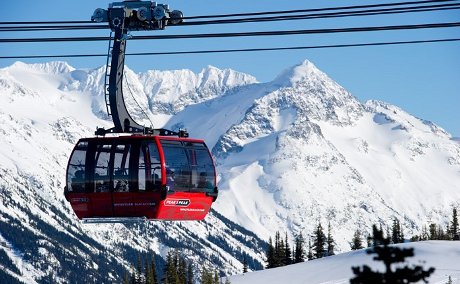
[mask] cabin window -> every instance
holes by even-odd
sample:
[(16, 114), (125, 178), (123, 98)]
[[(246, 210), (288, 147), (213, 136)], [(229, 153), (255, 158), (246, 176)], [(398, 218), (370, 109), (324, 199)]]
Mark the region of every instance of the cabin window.
[(150, 167), (149, 165), (150, 175), (148, 181), (150, 183), (147, 187), (148, 189), (152, 188), (154, 190), (160, 189), (161, 187), (161, 164), (158, 150), (156, 144), (152, 143), (148, 143), (149, 157)]
[(97, 145), (95, 155), (95, 169), (94, 176), (95, 192), (109, 192), (111, 187), (110, 184), (109, 165), (110, 159), (111, 145)]
[(189, 191), (191, 183), (191, 170), (186, 152), (180, 141), (175, 141), (163, 140), (161, 142), (164, 154), (166, 167), (166, 175), (167, 184), (170, 188), (170, 190), (179, 191)]
[(126, 145), (118, 145), (114, 146), (114, 157), (113, 180), (113, 188), (115, 192), (128, 192), (129, 190), (130, 179), (129, 176), (129, 162), (131, 146), (130, 143)]
[(86, 159), (86, 153), (88, 149), (88, 142), (79, 142), (75, 148), (70, 159), (67, 175), (67, 190), (70, 192), (85, 192), (85, 185), (86, 165), (85, 167)]
[(192, 191), (209, 192), (213, 192), (215, 187), (215, 170), (213, 162), (208, 150), (204, 143), (187, 143), (187, 151), (192, 171)]
[(138, 170), (138, 190), (141, 191), (145, 191), (146, 189), (146, 178), (148, 175), (148, 169), (146, 165), (149, 163), (148, 160), (146, 160), (149, 155), (148, 152), (148, 148), (143, 145), (142, 144), (139, 155)]
[(144, 141), (141, 145), (139, 156), (139, 160), (138, 179), (139, 185), (138, 187), (140, 191), (160, 190), (161, 186), (161, 181), (162, 177), (161, 172), (161, 164), (158, 150), (156, 144), (150, 141)]

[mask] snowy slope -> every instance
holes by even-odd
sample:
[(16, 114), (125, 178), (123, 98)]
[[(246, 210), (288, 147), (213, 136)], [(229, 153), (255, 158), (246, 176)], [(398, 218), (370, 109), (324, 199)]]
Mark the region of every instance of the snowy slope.
[[(143, 124), (150, 124), (141, 107), (156, 127), (187, 128), (193, 137), (205, 138), (218, 163), (220, 195), (214, 207), (216, 211), (202, 222), (134, 224), (130, 226), (80, 225), (65, 201), (62, 192), (68, 155), (78, 138), (92, 135), (96, 127), (110, 127), (105, 110), (103, 88), (104, 68), (89, 70), (77, 70), (62, 61), (30, 65), (19, 63), (0, 70), (0, 239), (6, 244), (0, 247), (0, 263), (18, 279), (56, 279), (58, 283), (75, 276), (65, 271), (70, 267), (78, 267), (87, 272), (89, 281), (110, 275), (109, 279), (119, 279), (129, 261), (134, 260), (136, 251), (157, 253), (164, 256), (169, 247), (180, 247), (189, 258), (216, 264), (225, 275), (241, 271), (242, 252), (250, 256), (253, 269), (263, 264), (263, 242), (277, 230), (309, 235), (319, 220), (325, 224), (330, 220), (339, 251), (349, 251), (348, 243), (357, 227), (366, 232), (375, 223), (389, 223), (394, 216), (402, 221), (406, 237), (418, 232), (427, 221), (446, 224), (452, 207), (460, 205), (460, 145), (447, 133), (433, 123), (416, 118), (397, 107), (379, 101), (360, 102), (311, 63), (306, 61), (283, 72), (271, 82), (259, 83), (252, 76), (232, 71), (207, 67), (197, 74), (187, 70), (169, 71), (149, 71), (139, 75), (126, 68), (126, 80), (123, 84), (125, 99), (134, 118)], [(72, 261), (66, 255), (79, 256)], [(16, 237), (22, 233), (27, 240)]]
[[(272, 284), (283, 283), (287, 280), (292, 284), (312, 284), (321, 283), (336, 284), (349, 283), (349, 280), (354, 277), (351, 267), (367, 265), (374, 269), (384, 273), (385, 269), (382, 262), (377, 262), (372, 259), (375, 255), (368, 255), (364, 250), (360, 250), (305, 262), (284, 267), (252, 272), (240, 275), (228, 277), (232, 284)], [(422, 265), (425, 270), (430, 267), (434, 267), (435, 271), (428, 279), (430, 284), (441, 284), (448, 283), (448, 277), (451, 276), (452, 283), (460, 283), (460, 242), (444, 241), (427, 241), (425, 242), (409, 243), (396, 245), (399, 247), (410, 248), (414, 248), (414, 257), (408, 258), (402, 266)], [(418, 283), (425, 283), (421, 281)]]

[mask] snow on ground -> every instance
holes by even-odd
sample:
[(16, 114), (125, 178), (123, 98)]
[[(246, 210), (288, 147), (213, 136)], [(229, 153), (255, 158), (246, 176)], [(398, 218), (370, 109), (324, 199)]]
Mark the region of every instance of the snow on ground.
[[(458, 178), (458, 167), (446, 166), (449, 153), (455, 157), (455, 147), (450, 141), (429, 132), (422, 132), (428, 127), (411, 128), (407, 130), (394, 130), (400, 125), (401, 119), (397, 122), (390, 120), (382, 114), (367, 113), (353, 126), (339, 127), (325, 123), (320, 123), (323, 133), (328, 140), (333, 142), (335, 146), (353, 167), (357, 169), (367, 183), (373, 188), (379, 189), (380, 195), (388, 202), (390, 206), (398, 212), (403, 212), (410, 218), (416, 220), (421, 216), (429, 213), (421, 210), (420, 204), (425, 204), (426, 200), (432, 200), (434, 204), (441, 204), (443, 208), (448, 208), (452, 200), (460, 200), (460, 194), (455, 180)], [(443, 179), (435, 178), (441, 176), (448, 177)], [(440, 149), (444, 152), (441, 156)]]
[[(374, 270), (384, 271), (383, 264), (372, 259), (375, 255), (368, 255), (365, 249), (305, 262), (288, 266), (236, 275), (229, 277), (231, 284), (277, 284), (281, 283), (298, 284), (336, 284), (349, 283), (349, 279), (355, 276), (350, 267), (368, 265)], [(434, 284), (438, 284), (447, 283), (449, 275), (454, 283), (460, 283), (460, 241), (425, 241), (423, 242), (399, 244), (396, 246), (407, 248), (413, 247), (415, 256), (410, 258), (406, 258), (406, 263), (402, 265), (410, 264), (408, 266), (422, 265), (425, 270), (432, 266), (436, 269), (429, 279), (429, 283)]]

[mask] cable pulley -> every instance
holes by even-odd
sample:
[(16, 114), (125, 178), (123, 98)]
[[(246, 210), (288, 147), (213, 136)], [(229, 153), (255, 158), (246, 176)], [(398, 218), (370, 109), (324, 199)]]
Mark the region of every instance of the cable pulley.
[(176, 10), (170, 11), (169, 5), (161, 4), (157, 4), (156, 2), (144, 1), (127, 1), (111, 3), (107, 10), (100, 8), (96, 9), (92, 15), (91, 20), (98, 23), (104, 22), (108, 22), (110, 27), (114, 32), (117, 28), (122, 27), (128, 31), (155, 30), (162, 30), (168, 25), (177, 25), (183, 22), (183, 15), (181, 11)]

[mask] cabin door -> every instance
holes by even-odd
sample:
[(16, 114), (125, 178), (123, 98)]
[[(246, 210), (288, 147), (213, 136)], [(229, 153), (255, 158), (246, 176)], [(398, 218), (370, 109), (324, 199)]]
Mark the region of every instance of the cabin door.
[(94, 146), (94, 163), (92, 164), (93, 184), (91, 193), (89, 193), (93, 218), (94, 217), (109, 217), (113, 216), (112, 207), (112, 203), (111, 182), (110, 178), (111, 172), (111, 152), (112, 144), (99, 144)]
[(134, 190), (132, 180), (132, 171), (130, 171), (130, 161), (132, 145), (128, 143), (124, 144), (113, 145), (113, 163), (112, 184), (113, 192), (112, 196), (113, 200), (113, 211), (115, 217), (134, 217), (134, 206), (133, 201)]

